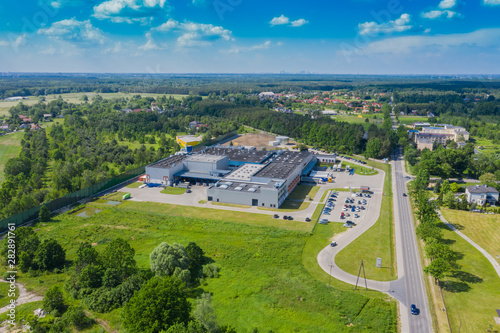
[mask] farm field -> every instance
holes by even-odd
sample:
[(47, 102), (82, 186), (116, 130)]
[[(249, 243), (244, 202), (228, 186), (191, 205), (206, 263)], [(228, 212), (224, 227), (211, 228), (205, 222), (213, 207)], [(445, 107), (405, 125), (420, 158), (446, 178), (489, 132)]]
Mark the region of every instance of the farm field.
[[(200, 288), (213, 294), (213, 304), (220, 324), (229, 324), (239, 332), (251, 332), (255, 329), (265, 332), (337, 332), (352, 331), (348, 326), (355, 326), (357, 331), (396, 332), (396, 303), (381, 293), (356, 291), (340, 282), (333, 281), (332, 288), (328, 288), (327, 274), (318, 270), (319, 266), (315, 262), (318, 248), (323, 248), (325, 239), (339, 230), (334, 225), (318, 231), (317, 236), (311, 236), (309, 224), (286, 221), (287, 229), (281, 227), (282, 221), (273, 221), (267, 216), (258, 216), (237, 212), (216, 212), (211, 215), (201, 214), (198, 209), (161, 204), (126, 202), (118, 206), (111, 206), (94, 202), (86, 206), (102, 209), (100, 213), (85, 218), (69, 214), (58, 215), (53, 222), (35, 225), (41, 238), (54, 238), (66, 249), (68, 258), (73, 260), (78, 244), (83, 241), (97, 242), (97, 250), (102, 251), (108, 242), (117, 237), (127, 239), (136, 252), (135, 258), (139, 267), (149, 268), (149, 253), (161, 242), (186, 244), (192, 241), (197, 243), (221, 269), (219, 278), (206, 280)], [(18, 280), (33, 291), (42, 293), (54, 284), (63, 286), (69, 274), (65, 272), (60, 274), (49, 274), (33, 278), (22, 274)], [(93, 313), (100, 321), (105, 321), (111, 330), (121, 330), (121, 308), (106, 314)]]
[(481, 138), (474, 138), (474, 144), (478, 149), (480, 151), (486, 153), (500, 153), (500, 145), (496, 144), (494, 144), (492, 140)]
[(495, 215), (475, 213), (458, 210), (453, 210), (442, 208), (441, 211), (446, 220), (484, 249), (500, 263), (500, 215), (496, 214)]
[[(89, 96), (88, 97), (90, 101), (94, 96), (99, 95), (106, 99), (119, 98), (130, 98), (135, 95), (140, 95), (143, 97), (157, 97), (164, 96), (164, 94), (142, 93), (75, 93), (67, 93), (69, 94), (53, 95), (44, 96), (46, 103), (56, 100), (61, 96), (64, 100), (70, 103), (80, 104), (84, 102), (80, 99), (85, 95)], [(20, 101), (10, 101), (0, 100), (0, 116), (9, 115), (8, 110), (12, 107), (18, 104)], [(28, 96), (29, 100), (22, 100), (22, 103), (26, 105), (32, 105), (37, 104), (39, 100), (37, 96)], [(165, 96), (170, 97), (170, 96), (180, 100), (188, 95), (169, 94), (165, 94)]]
[(0, 137), (0, 185), (5, 179), (4, 170), (5, 164), (10, 158), (17, 157), (21, 150), (21, 146), (20, 142), (24, 135), (24, 132), (18, 132), (6, 135)]

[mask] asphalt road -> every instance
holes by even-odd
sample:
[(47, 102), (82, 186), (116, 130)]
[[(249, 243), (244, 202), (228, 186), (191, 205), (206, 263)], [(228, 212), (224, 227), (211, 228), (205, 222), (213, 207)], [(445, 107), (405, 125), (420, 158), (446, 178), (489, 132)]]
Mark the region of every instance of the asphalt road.
[[(401, 316), (408, 318), (407, 322), (409, 327), (403, 327), (402, 332), (406, 331), (418, 333), (432, 332), (432, 321), (429, 309), (429, 304), (425, 288), (423, 272), (420, 260), (415, 231), (414, 223), (412, 218), (410, 205), (408, 197), (403, 196), (403, 193), (407, 193), (405, 173), (403, 156), (399, 153), (392, 156), (392, 161), (394, 176), (393, 193), (395, 217), (399, 222), (396, 232), (398, 238), (396, 244), (398, 255), (398, 275), (403, 278), (405, 286), (405, 300), (401, 304)], [(419, 315), (411, 315), (410, 310), (411, 304), (415, 304), (420, 311)]]

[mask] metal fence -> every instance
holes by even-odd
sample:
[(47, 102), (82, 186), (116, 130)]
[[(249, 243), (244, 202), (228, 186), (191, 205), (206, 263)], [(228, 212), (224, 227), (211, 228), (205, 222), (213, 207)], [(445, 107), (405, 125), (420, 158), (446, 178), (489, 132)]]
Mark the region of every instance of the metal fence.
[[(44, 204), (51, 212), (58, 210), (66, 206), (77, 202), (83, 199), (91, 197), (99, 193), (115, 186), (140, 175), (145, 172), (145, 166), (142, 166), (126, 172), (120, 175), (91, 186), (72, 193)], [(8, 225), (12, 223), (18, 226), (37, 218), (42, 205), (41, 205), (12, 216), (11, 216), (0, 221), (0, 233), (7, 231)]]

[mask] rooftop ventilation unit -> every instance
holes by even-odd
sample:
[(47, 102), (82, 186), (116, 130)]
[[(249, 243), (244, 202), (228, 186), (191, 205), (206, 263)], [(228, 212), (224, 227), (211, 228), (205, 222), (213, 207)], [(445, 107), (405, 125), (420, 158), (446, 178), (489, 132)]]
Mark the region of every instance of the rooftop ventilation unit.
[(253, 188), (249, 188), (248, 191), (249, 192), (256, 192), (257, 188), (251, 187)]
[(242, 189), (242, 187), (237, 187), (233, 190), (237, 191), (241, 191)]

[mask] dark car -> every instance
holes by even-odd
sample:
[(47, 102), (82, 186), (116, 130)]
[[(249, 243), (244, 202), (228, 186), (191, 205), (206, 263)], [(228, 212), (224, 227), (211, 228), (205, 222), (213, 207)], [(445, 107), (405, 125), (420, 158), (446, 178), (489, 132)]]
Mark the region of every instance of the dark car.
[(407, 194), (405, 193), (402, 194), (404, 195), (402, 196), (407, 197)]
[(308, 222), (310, 222), (312, 220), (308, 217), (306, 217), (305, 221)]
[(273, 217), (277, 219), (278, 217), (279, 219), (279, 215), (278, 214), (274, 214), (274, 216)]
[(289, 219), (288, 218), (288, 216), (284, 215), (283, 218), (285, 220)]
[(288, 220), (293, 220), (293, 217), (292, 216), (288, 216)]
[(414, 315), (418, 315), (420, 311), (416, 306), (415, 304), (411, 304), (411, 314)]

